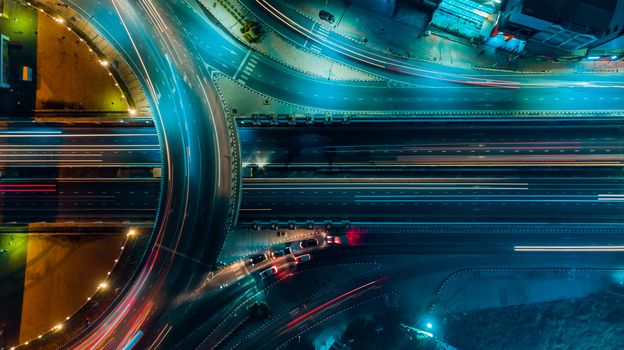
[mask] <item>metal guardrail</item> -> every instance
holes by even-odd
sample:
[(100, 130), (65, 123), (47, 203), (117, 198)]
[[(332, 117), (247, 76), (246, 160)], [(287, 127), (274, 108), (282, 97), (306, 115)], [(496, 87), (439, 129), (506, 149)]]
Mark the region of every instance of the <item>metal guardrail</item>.
[(367, 123), (376, 122), (390, 123), (395, 122), (442, 121), (461, 121), (465, 120), (474, 121), (482, 120), (487, 121), (495, 121), (508, 120), (512, 118), (541, 119), (547, 119), (563, 118), (567, 119), (582, 118), (587, 121), (590, 116), (592, 121), (600, 120), (621, 119), (624, 115), (624, 111), (618, 110), (561, 111), (539, 110), (515, 111), (494, 110), (490, 111), (418, 111), (406, 112), (402, 111), (382, 113), (356, 113), (298, 114), (256, 114), (236, 116), (237, 126), (270, 126), (287, 125), (294, 126), (326, 124), (326, 125)]

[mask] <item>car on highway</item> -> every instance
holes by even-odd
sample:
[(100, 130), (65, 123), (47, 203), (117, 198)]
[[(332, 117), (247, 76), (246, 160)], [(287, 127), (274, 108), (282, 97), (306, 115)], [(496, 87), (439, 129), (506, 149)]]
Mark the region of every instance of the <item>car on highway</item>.
[(318, 241), (317, 239), (308, 239), (299, 243), (300, 248), (305, 249), (303, 248), (308, 248), (317, 246), (319, 242)]
[(249, 263), (252, 267), (253, 266), (267, 260), (267, 255), (263, 253), (259, 253), (261, 254), (256, 254), (249, 257)]
[(295, 257), (295, 263), (298, 264), (307, 262), (311, 260), (311, 255), (309, 254), (305, 254), (303, 255), (302, 255)]
[(275, 259), (292, 253), (292, 251), (290, 247), (287, 247), (281, 250), (274, 251), (271, 253), (272, 259)]
[(335, 22), (335, 16), (332, 14), (324, 10), (321, 10), (319, 13), (319, 18), (331, 24)]
[(277, 267), (273, 266), (271, 266), (271, 267), (264, 270), (260, 273), (260, 277), (263, 279), (266, 279), (277, 274), (278, 270)]
[(326, 237), (326, 243), (332, 245), (340, 245), (344, 243), (343, 237), (339, 236), (335, 236), (329, 235), (327, 236)]

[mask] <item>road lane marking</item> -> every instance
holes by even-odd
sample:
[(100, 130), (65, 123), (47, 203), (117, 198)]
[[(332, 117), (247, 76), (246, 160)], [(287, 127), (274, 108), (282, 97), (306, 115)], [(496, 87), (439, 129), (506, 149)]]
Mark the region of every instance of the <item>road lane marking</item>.
[(247, 52), (247, 53), (239, 65), (239, 66), (233, 77), (233, 79), (235, 79), (236, 80), (239, 73), (242, 68), (245, 64), (247, 60), (251, 54), (251, 50), (250, 48)]

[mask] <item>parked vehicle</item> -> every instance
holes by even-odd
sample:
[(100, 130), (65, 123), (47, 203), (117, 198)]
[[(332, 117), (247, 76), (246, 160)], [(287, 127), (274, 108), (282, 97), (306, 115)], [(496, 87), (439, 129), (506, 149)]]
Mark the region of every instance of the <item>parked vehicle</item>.
[(303, 241), (299, 243), (300, 248), (305, 249), (303, 248), (308, 248), (317, 246), (319, 242), (318, 241), (317, 239), (308, 239)]
[(321, 10), (319, 13), (319, 18), (331, 24), (335, 22), (335, 16), (332, 14), (324, 10)]
[(329, 235), (327, 236), (326, 237), (326, 243), (332, 245), (339, 245), (343, 243), (343, 238), (340, 236), (333, 236)]
[(273, 266), (271, 266), (271, 267), (264, 270), (260, 273), (260, 277), (263, 279), (266, 279), (277, 274), (278, 270), (277, 267)]
[(292, 253), (290, 246), (285, 248), (281, 250), (275, 251), (274, 250), (271, 254), (272, 258), (275, 259)]
[(311, 255), (309, 254), (305, 254), (303, 255), (297, 256), (295, 259), (295, 263), (298, 264), (307, 262), (311, 260)]
[(251, 266), (253, 266), (267, 260), (267, 255), (263, 253), (259, 254), (253, 255), (249, 257), (249, 262)]

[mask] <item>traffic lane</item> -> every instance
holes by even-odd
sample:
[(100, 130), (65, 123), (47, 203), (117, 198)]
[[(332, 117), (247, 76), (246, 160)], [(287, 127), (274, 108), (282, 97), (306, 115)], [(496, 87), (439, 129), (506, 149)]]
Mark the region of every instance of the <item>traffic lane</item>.
[[(329, 244), (326, 249), (334, 250), (333, 254), (344, 255), (346, 250), (357, 248), (352, 254), (372, 255), (379, 254), (475, 254), (483, 255), (496, 254), (527, 254), (514, 249), (519, 246), (576, 247), (605, 246), (622, 246), (623, 240), (614, 229), (596, 233), (589, 226), (572, 234), (563, 235), (541, 232), (538, 225), (522, 233), (509, 231), (497, 232), (475, 229), (472, 233), (460, 232), (430, 232), (418, 233), (407, 230), (393, 230), (389, 227), (386, 231), (370, 230), (364, 225), (354, 225), (354, 228), (341, 235), (344, 241), (340, 244)], [(613, 256), (622, 253), (614, 252), (590, 252), (586, 254), (605, 254)], [(578, 252), (564, 252), (561, 254), (578, 254)]]
[[(489, 87), (456, 86), (455, 84), (436, 81), (426, 89), (379, 87), (379, 82), (361, 83), (340, 82), (306, 76), (257, 55), (252, 71), (246, 80), (242, 80), (236, 73), (250, 61), (245, 58), (247, 50), (224, 34), (216, 26), (205, 19), (197, 16), (198, 10), (189, 11), (187, 7), (179, 6), (174, 14), (180, 23), (184, 23), (187, 30), (183, 35), (188, 45), (200, 50), (203, 61), (222, 71), (230, 77), (255, 90), (288, 102), (321, 108), (349, 110), (438, 110), (442, 102), (447, 110), (472, 110), (491, 109), (514, 110), (593, 110), (599, 100), (601, 109), (618, 109), (621, 103), (617, 88), (605, 89), (584, 89), (582, 84), (577, 88), (546, 87), (542, 88), (508, 89)], [(430, 79), (423, 79), (419, 83), (423, 83)], [(289, 80), (289, 84), (282, 83)]]
[(555, 128), (521, 127), (517, 129), (499, 128), (440, 129), (423, 127), (385, 127), (334, 126), (330, 128), (310, 127), (239, 127), (241, 155), (244, 165), (261, 164), (266, 167), (356, 164), (410, 164), (414, 165), (475, 163), (492, 164), (501, 163), (538, 164), (556, 165), (560, 163), (572, 163), (579, 164), (597, 162), (612, 164), (622, 160), (624, 136), (620, 127), (577, 127), (573, 129)]
[(125, 164), (136, 166), (160, 166), (161, 158), (161, 150), (155, 128), (151, 127), (130, 127), (105, 125), (98, 127), (74, 127), (70, 126), (58, 127), (53, 123), (47, 123), (28, 129), (17, 127), (4, 131), (0, 131), (0, 165), (7, 166), (33, 167), (56, 166), (60, 167), (81, 166), (107, 166)]
[[(259, 62), (250, 73), (245, 75), (246, 80), (240, 79), (236, 74), (232, 75), (239, 83), (263, 94), (281, 101), (309, 107), (343, 111), (471, 111), (490, 110), (513, 111), (581, 111), (585, 112), (621, 109), (624, 101), (620, 95), (619, 88), (611, 87), (597, 89), (585, 87), (528, 87), (509, 89), (499, 87), (477, 86), (457, 86), (457, 84), (440, 84), (419, 88), (422, 84), (402, 87), (392, 83), (381, 86), (379, 82), (365, 82), (353, 83), (301, 76), (282, 71)], [(290, 83), (283, 84), (284, 80)]]
[(275, 31), (288, 38), (297, 46), (355, 65), (365, 70), (374, 71), (386, 67), (393, 67), (405, 75), (429, 77), (433, 79), (460, 80), (469, 82), (482, 81), (488, 82), (489, 77), (492, 82), (509, 83), (512, 87), (514, 83), (537, 84), (564, 84), (574, 82), (587, 85), (595, 83), (601, 86), (617, 85), (621, 86), (623, 82), (608, 74), (561, 74), (544, 72), (544, 74), (528, 74), (492, 71), (482, 71), (476, 70), (472, 67), (460, 66), (445, 66), (438, 63), (418, 61), (402, 58), (396, 55), (369, 49), (364, 38), (350, 38), (333, 31), (329, 25), (318, 18), (310, 18), (285, 6), (281, 3), (264, 0), (245, 0), (241, 2), (265, 23)]
[[(387, 250), (384, 254), (360, 256), (363, 261), (376, 261), (385, 266), (382, 276), (389, 277), (383, 282), (386, 289), (405, 297), (398, 300), (400, 309), (407, 314), (416, 315), (425, 315), (436, 300), (436, 293), (444, 281), (455, 272), (468, 269), (498, 269), (512, 274), (517, 270), (531, 271), (550, 270), (559, 268), (563, 271), (570, 269), (599, 269), (610, 270), (617, 264), (622, 254), (524, 254), (458, 255), (454, 254), (444, 255), (423, 255), (409, 256), (397, 254)], [(289, 342), (297, 343), (298, 335), (304, 338), (306, 332), (319, 323), (326, 327), (332, 327), (332, 322), (341, 323), (339, 317), (344, 314), (344, 307), (322, 309), (308, 318), (306, 322), (286, 333), (280, 333), (279, 329), (285, 327), (294, 320), (319, 306), (334, 300), (330, 293), (322, 293), (323, 297), (306, 303), (306, 308), (292, 314), (286, 313), (284, 317), (271, 318), (267, 327), (254, 333), (254, 337), (247, 343), (257, 347), (276, 348)], [(331, 256), (316, 254), (308, 267), (313, 268), (317, 264), (323, 264), (325, 260), (338, 260), (336, 268), (340, 268), (339, 264), (349, 260), (351, 253), (359, 249), (351, 249), (336, 259), (337, 251)], [(355, 300), (363, 302), (361, 312), (376, 313), (385, 306), (381, 305), (376, 308), (367, 307), (366, 301), (371, 297), (365, 294)], [(348, 293), (350, 285), (343, 290)]]
[[(314, 125), (297, 126), (238, 126), (238, 132), (244, 154), (247, 149), (262, 146), (269, 148), (293, 146), (319, 147), (332, 146), (354, 146), (379, 145), (400, 146), (404, 144), (442, 143), (433, 146), (468, 142), (472, 144), (487, 143), (497, 145), (501, 142), (518, 143), (518, 146), (528, 146), (551, 142), (613, 142), (624, 138), (623, 123), (617, 121), (599, 122), (589, 120), (582, 123), (561, 119), (554, 121), (542, 121), (476, 122), (455, 122), (451, 120), (434, 122), (418, 122), (380, 125), (373, 122), (365, 124), (349, 125), (335, 124), (330, 127)], [(480, 147), (489, 146), (485, 144)]]
[[(254, 326), (249, 322), (247, 307), (257, 300), (257, 298), (266, 293), (280, 293), (276, 288), (280, 288), (283, 284), (292, 279), (299, 267), (308, 263), (296, 264), (293, 263), (293, 256), (289, 256), (270, 261), (253, 267), (254, 271), (249, 275), (244, 278), (243, 283), (249, 287), (252, 294), (247, 296), (245, 300), (239, 300), (237, 304), (224, 306), (219, 312), (222, 317), (216, 319), (218, 324), (209, 324), (205, 316), (199, 319), (200, 322), (205, 322), (201, 326), (192, 328), (194, 332), (187, 332), (186, 339), (183, 346), (179, 343), (178, 348), (198, 347), (199, 348), (212, 348), (228, 346), (232, 346), (231, 341), (238, 342), (250, 330), (249, 326)], [(258, 272), (266, 269), (270, 265), (276, 266), (278, 269), (277, 275), (264, 279), (260, 278)], [(227, 294), (231, 288), (239, 288), (241, 282), (232, 281), (223, 289)], [(191, 343), (189, 339), (196, 339), (199, 332), (204, 332), (200, 343)], [(301, 298), (301, 295), (292, 295), (296, 299)], [(185, 325), (189, 324), (188, 321), (183, 321)]]
[[(125, 294), (90, 332), (76, 339), (74, 346), (85, 347), (99, 347), (104, 342), (123, 345), (138, 327), (145, 330), (140, 343), (158, 342), (163, 328), (154, 327), (177, 296), (184, 292), (201, 278), (210, 268), (204, 261), (214, 261), (224, 230), (231, 191), (230, 144), (225, 129), (225, 116), (210, 79), (212, 73), (211, 68), (195, 54), (189, 54), (187, 33), (176, 16), (177, 11), (187, 11), (187, 1), (163, 3), (139, 3), (124, 1), (114, 1), (107, 6), (88, 1), (80, 1), (81, 10), (100, 15), (92, 21), (105, 28), (101, 32), (114, 43), (120, 36), (133, 51), (123, 53), (129, 56), (144, 85), (156, 101), (154, 111), (156, 123), (162, 127), (168, 170), (160, 224), (152, 241), (154, 245), (140, 270)], [(138, 314), (145, 316), (136, 323), (128, 317)], [(175, 6), (176, 11), (166, 10), (165, 5)], [(155, 304), (148, 303), (147, 300), (155, 300)], [(158, 311), (150, 312), (152, 306)]]
[[(219, 166), (214, 149), (220, 149), (226, 157), (230, 155), (227, 142), (215, 142), (213, 125), (223, 122), (222, 115), (215, 115), (209, 106), (214, 100), (209, 101), (207, 96), (213, 88), (207, 80), (211, 76), (204, 70), (198, 75), (193, 69), (204, 65), (184, 64), (195, 56), (185, 54), (179, 46), (173, 47), (168, 43), (182, 36), (174, 31), (182, 29), (170, 22), (167, 31), (160, 31), (160, 19), (173, 20), (166, 12), (154, 7), (161, 4), (120, 1), (103, 3), (87, 0), (74, 0), (68, 4), (97, 28), (100, 34), (115, 46), (128, 62), (152, 99), (155, 123), (163, 134), (162, 140), (167, 162), (167, 178), (159, 222), (152, 240), (152, 249), (144, 250), (145, 254), (131, 280), (121, 282), (123, 294), (118, 296), (112, 305), (93, 317), (98, 323), (85, 331), (79, 315), (65, 322), (62, 336), (42, 339), (60, 348), (81, 347), (101, 347), (105, 344), (123, 344), (128, 333), (134, 330), (136, 318), (130, 319), (130, 315), (144, 314), (151, 321), (160, 316), (149, 311), (152, 305), (145, 300), (155, 300), (158, 308), (170, 301), (169, 288), (178, 292), (194, 281), (208, 269), (205, 264), (198, 266), (196, 260), (211, 258), (205, 251), (217, 249), (221, 245), (208, 243), (223, 231), (222, 223), (224, 219), (222, 200), (214, 201), (214, 188), (221, 172), (222, 186), (229, 186), (227, 175), (230, 166)], [(88, 303), (77, 314), (88, 313), (92, 305)], [(156, 12), (164, 16), (151, 17)], [(224, 190), (220, 195), (229, 198)], [(165, 286), (165, 281), (173, 283)], [(141, 318), (139, 325), (146, 320)], [(215, 110), (221, 106), (216, 103)]]
[(562, 187), (543, 185), (536, 187), (520, 182), (507, 183), (503, 182), (481, 183), (463, 182), (438, 184), (434, 183), (402, 184), (380, 182), (375, 184), (340, 183), (319, 185), (311, 182), (306, 185), (283, 183), (244, 183), (239, 217), (240, 221), (260, 219), (303, 220), (317, 219), (322, 220), (331, 219), (385, 221), (494, 221), (587, 222), (617, 222), (624, 211), (623, 188), (622, 183), (597, 183), (595, 188), (584, 183), (570, 183)]
[[(438, 270), (448, 271), (440, 279), (459, 268), (470, 266), (483, 266), (484, 261), (501, 268), (501, 261), (514, 260), (516, 265), (529, 264), (533, 267), (544, 256), (510, 255), (511, 249), (501, 249), (495, 244), (484, 243), (487, 248), (496, 248), (481, 254), (456, 255), (452, 246), (450, 250), (451, 257), (465, 256), (475, 260), (474, 264), (449, 263), (449, 257), (443, 250), (439, 252), (432, 250), (431, 245), (417, 244), (422, 241), (435, 241), (436, 235), (431, 233), (405, 234), (405, 225), (384, 225), (375, 227), (367, 226), (354, 226), (349, 241), (354, 243), (348, 246), (325, 246), (306, 250), (312, 257), (312, 261), (296, 265), (288, 264), (289, 258), (263, 263), (252, 268), (257, 272), (275, 264), (280, 271), (287, 273), (311, 271), (321, 266), (343, 266), (351, 261), (360, 263), (374, 260), (383, 265), (392, 265), (386, 258), (400, 254), (415, 255), (429, 259), (444, 258), (444, 263), (432, 265), (418, 265), (423, 274)], [(238, 263), (225, 269), (210, 279), (205, 291), (191, 295), (180, 310), (172, 314), (183, 317), (179, 323), (187, 325), (182, 329), (172, 329), (172, 333), (180, 332), (185, 334), (185, 339), (174, 346), (180, 348), (194, 347), (211, 348), (216, 345), (233, 344), (240, 340), (239, 334), (245, 335), (253, 332), (252, 325), (245, 323), (246, 314), (245, 307), (254, 300), (253, 295), (245, 294), (246, 299), (237, 298), (234, 302), (224, 303), (218, 297), (237, 291), (243, 295), (241, 288), (249, 288), (258, 293), (264, 293), (263, 288), (280, 288), (283, 283), (296, 283), (309, 275), (288, 275), (278, 281), (274, 278), (263, 281), (252, 271), (250, 276), (240, 276), (239, 270), (242, 265)], [(358, 280), (353, 280), (340, 286), (340, 288), (317, 295), (318, 299), (306, 300), (306, 308), (296, 308), (287, 313), (279, 313), (288, 317), (273, 319), (269, 326), (258, 333), (258, 337), (275, 336), (274, 328), (281, 328), (280, 334), (287, 334), (309, 324), (315, 316), (301, 317), (314, 307), (317, 301), (323, 303), (337, 295), (358, 287)], [(400, 265), (383, 271), (399, 282), (414, 276), (413, 266), (405, 266), (403, 257)], [(478, 250), (474, 248), (484, 240), (474, 239), (464, 240), (454, 246), (470, 253)], [(506, 248), (510, 248), (515, 235), (503, 235), (496, 234), (482, 236), (504, 241)], [(603, 264), (614, 259), (611, 254), (590, 255)], [(226, 306), (214, 312), (225, 317), (205, 317), (206, 311), (214, 308), (217, 304)], [(556, 255), (546, 266), (552, 267), (552, 261), (570, 260), (570, 255)], [(551, 235), (552, 241), (542, 240), (543, 235), (532, 234), (544, 242), (555, 242), (560, 236)], [(610, 232), (613, 237), (618, 237), (618, 229)], [(256, 342), (253, 336), (246, 344)], [(227, 285), (217, 289), (216, 283)], [(402, 248), (406, 241), (409, 249)], [(422, 266), (429, 266), (426, 273)], [(405, 240), (394, 241), (397, 237)], [(467, 237), (458, 233), (457, 237)], [(445, 248), (443, 242), (439, 246)], [(296, 251), (295, 255), (303, 254)], [(291, 323), (290, 327), (282, 328)]]
[[(241, 343), (274, 348), (288, 340), (294, 340), (299, 332), (304, 332), (314, 325), (327, 317), (339, 314), (344, 306), (355, 306), (346, 302), (355, 293), (354, 299), (360, 302), (371, 296), (366, 288), (370, 282), (384, 280), (390, 290), (394, 290), (396, 284), (408, 283), (421, 275), (430, 275), (435, 274), (435, 278), (427, 278), (427, 285), (418, 284), (420, 289), (430, 291), (420, 306), (424, 310), (433, 299), (435, 289), (444, 278), (453, 272), (463, 268), (491, 266), (497, 268), (515, 268), (543, 266), (550, 268), (554, 266), (569, 266), (572, 260), (578, 267), (577, 255), (564, 254), (556, 255), (531, 255), (509, 254), (508, 250), (502, 252), (498, 249), (475, 255), (474, 243), (478, 244), (479, 240), (471, 240), (468, 245), (467, 254), (458, 254), (451, 248), (449, 252), (435, 251), (428, 247), (418, 247), (414, 244), (408, 247), (403, 247), (400, 242), (375, 247), (355, 246), (321, 249), (313, 252), (311, 262), (298, 265), (293, 273), (271, 285), (273, 294), (278, 293), (288, 283), (296, 285), (306, 280), (319, 278), (318, 274), (314, 275), (314, 270), (322, 266), (334, 266), (343, 270), (351, 261), (369, 263), (373, 261), (383, 267), (377, 274), (368, 274), (360, 279), (349, 280), (335, 288), (324, 288), (324, 293), (317, 293), (314, 298), (307, 298), (304, 292), (290, 294), (282, 300), (284, 304), (290, 304), (293, 300), (306, 305), (292, 308), (289, 312), (277, 312), (277, 316), (262, 324), (262, 329), (257, 329), (254, 324), (239, 324), (231, 329), (237, 337), (224, 335), (219, 344), (227, 344), (232, 347), (239, 347)], [(617, 262), (617, 254), (589, 254), (587, 265), (600, 265), (604, 267)], [(406, 262), (407, 256), (419, 256), (418, 264)], [(442, 263), (432, 264), (437, 258), (443, 259)], [(312, 274), (295, 274), (294, 272), (311, 272)], [(279, 309), (282, 305), (270, 305), (270, 307)]]
[[(236, 328), (247, 315), (245, 306), (258, 295), (257, 284), (253, 277), (248, 276), (236, 282), (230, 281), (227, 287), (207, 291), (193, 295), (180, 303), (163, 317), (162, 324), (173, 325), (169, 334), (160, 345), (164, 348), (178, 349), (201, 348), (213, 348), (210, 344), (217, 342)], [(240, 317), (230, 317), (236, 315)], [(184, 325), (183, 327), (177, 325)]]
[(39, 168), (44, 167), (57, 168), (80, 167), (149, 167), (153, 168), (160, 167), (162, 156), (159, 148), (152, 146), (145, 147), (139, 146), (117, 146), (113, 148), (92, 146), (81, 146), (80, 148), (52, 147), (38, 148), (21, 146), (6, 148), (0, 147), (0, 166), (9, 167), (35, 167)]
[(2, 222), (17, 222), (22, 223), (53, 222), (61, 220), (72, 221), (138, 221), (154, 221), (160, 198), (160, 180), (115, 179), (107, 181), (73, 181), (51, 182), (39, 181), (35, 183), (15, 182), (0, 184), (0, 217)]
[[(515, 89), (506, 89), (498, 87), (448, 86), (429, 87), (417, 89), (409, 87), (380, 87), (375, 84), (360, 83), (358, 87), (353, 84), (319, 79), (281, 78), (277, 75), (261, 72), (262, 77), (252, 76), (243, 83), (248, 87), (279, 100), (300, 105), (331, 110), (350, 111), (461, 111), (490, 110), (513, 111), (537, 110), (560, 111), (578, 111), (615, 110), (622, 109), (624, 101), (618, 88), (604, 88), (596, 89), (580, 87), (576, 88), (558, 87), (527, 87)], [(283, 85), (282, 81), (290, 81)]]
[[(259, 253), (267, 254), (268, 259), (252, 266), (248, 260), (240, 261), (226, 267), (207, 279), (201, 286), (193, 292), (179, 299), (179, 305), (167, 317), (167, 321), (172, 324), (184, 324), (185, 328), (172, 329), (170, 336), (164, 341), (165, 346), (183, 349), (192, 348), (214, 348), (223, 345), (226, 340), (237, 333), (237, 330), (245, 326), (248, 319), (247, 306), (256, 301), (258, 297), (275, 286), (275, 278), (262, 279), (260, 273), (273, 266), (278, 269), (277, 278), (281, 278), (295, 269), (294, 256), (289, 254), (285, 256), (273, 259), (270, 254), (271, 250), (267, 249)], [(297, 254), (309, 251), (300, 249)], [(207, 313), (212, 316), (206, 318)]]
[[(229, 343), (232, 348), (236, 348), (244, 346), (252, 346), (259, 349), (276, 349), (289, 344), (296, 349), (298, 341), (298, 335), (303, 334), (325, 322), (329, 319), (338, 316), (346, 316), (344, 312), (348, 310), (348, 317), (355, 317), (363, 309), (375, 304), (377, 312), (386, 310), (388, 300), (384, 299), (386, 295), (390, 296), (395, 295), (390, 288), (390, 279), (386, 271), (368, 272), (363, 276), (344, 281), (341, 285), (322, 288), (320, 292), (306, 298), (308, 294), (303, 291), (291, 296), (283, 302), (287, 304), (294, 299), (299, 302), (298, 307), (291, 308), (288, 312), (280, 312), (269, 319), (260, 327), (252, 324), (246, 332), (241, 332), (241, 339), (234, 339)], [(298, 281), (280, 281), (280, 283), (296, 285)], [(276, 309), (282, 305), (270, 305)], [(285, 289), (285, 286), (278, 286)]]
[(133, 137), (137, 142), (144, 143), (154, 143), (158, 144), (158, 137), (156, 130), (153, 126), (139, 126), (119, 124), (119, 125), (104, 124), (96, 126), (84, 126), (60, 125), (51, 122), (43, 123), (40, 122), (30, 127), (13, 126), (9, 124), (8, 128), (0, 130), (0, 138), (3, 144), (30, 144), (37, 145), (58, 144), (63, 143), (63, 140), (72, 139), (71, 143), (83, 141), (87, 144), (122, 143), (125, 137)]

